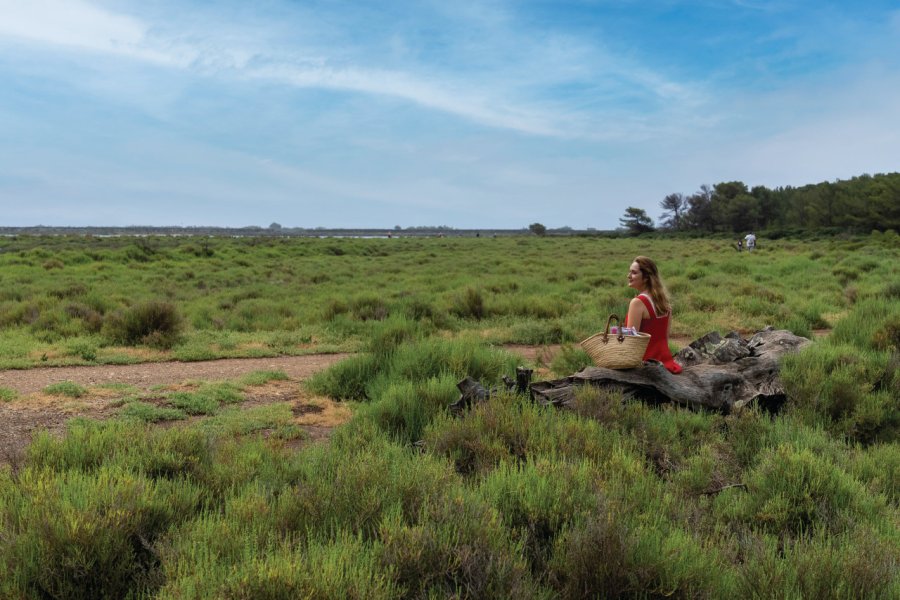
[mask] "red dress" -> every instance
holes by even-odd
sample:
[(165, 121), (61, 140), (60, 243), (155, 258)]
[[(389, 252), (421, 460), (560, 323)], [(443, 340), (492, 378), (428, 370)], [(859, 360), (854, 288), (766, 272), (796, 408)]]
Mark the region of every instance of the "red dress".
[[(657, 318), (652, 302), (646, 295), (641, 294), (637, 296), (643, 303), (647, 309), (650, 316), (641, 320), (640, 332), (651, 334), (651, 339), (643, 357), (643, 361), (654, 360), (661, 362), (672, 374), (682, 373), (682, 367), (674, 359), (668, 346), (669, 314)], [(628, 325), (626, 316), (626, 327)]]

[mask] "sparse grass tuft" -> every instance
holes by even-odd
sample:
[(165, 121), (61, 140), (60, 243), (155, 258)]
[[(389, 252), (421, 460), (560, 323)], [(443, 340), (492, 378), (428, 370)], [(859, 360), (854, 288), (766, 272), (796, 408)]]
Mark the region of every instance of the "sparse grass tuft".
[(256, 371), (245, 375), (238, 380), (238, 386), (261, 386), (271, 381), (285, 381), (290, 379), (288, 375), (282, 370), (272, 370), (270, 371)]
[(44, 388), (43, 392), (50, 395), (65, 396), (73, 398), (78, 398), (88, 394), (87, 389), (71, 381), (65, 381), (49, 385)]
[(154, 423), (165, 421), (181, 420), (187, 418), (187, 413), (183, 410), (161, 407), (148, 403), (140, 401), (134, 401), (126, 403), (119, 413), (122, 417), (136, 419), (143, 422)]

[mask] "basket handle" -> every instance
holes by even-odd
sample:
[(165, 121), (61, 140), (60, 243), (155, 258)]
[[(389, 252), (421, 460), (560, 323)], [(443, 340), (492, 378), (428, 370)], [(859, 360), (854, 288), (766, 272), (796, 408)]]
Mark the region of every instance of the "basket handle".
[(617, 325), (617, 333), (616, 338), (620, 343), (624, 341), (624, 336), (618, 315), (614, 314), (610, 314), (603, 334), (603, 342), (607, 344), (609, 335), (610, 325), (611, 321), (615, 320)]

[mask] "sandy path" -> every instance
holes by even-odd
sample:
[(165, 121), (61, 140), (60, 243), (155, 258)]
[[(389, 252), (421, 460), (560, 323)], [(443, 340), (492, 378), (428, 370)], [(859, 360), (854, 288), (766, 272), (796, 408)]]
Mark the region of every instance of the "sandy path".
[(251, 372), (266, 370), (279, 370), (284, 372), (292, 379), (302, 380), (349, 356), (344, 353), (283, 357), (227, 359), (192, 362), (162, 362), (127, 365), (116, 365), (53, 367), (0, 371), (0, 386), (12, 389), (21, 394), (30, 394), (41, 390), (51, 384), (66, 381), (71, 381), (83, 386), (94, 386), (111, 383), (129, 384), (142, 389), (194, 380), (215, 381), (234, 379)]

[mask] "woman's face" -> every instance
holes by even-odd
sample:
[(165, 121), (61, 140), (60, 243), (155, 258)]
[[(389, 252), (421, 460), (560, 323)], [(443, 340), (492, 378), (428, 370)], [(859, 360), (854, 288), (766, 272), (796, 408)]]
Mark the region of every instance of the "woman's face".
[(633, 262), (630, 267), (628, 275), (628, 286), (642, 292), (645, 288), (645, 284), (643, 276), (639, 266), (637, 262)]

